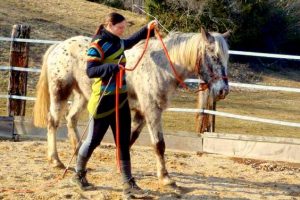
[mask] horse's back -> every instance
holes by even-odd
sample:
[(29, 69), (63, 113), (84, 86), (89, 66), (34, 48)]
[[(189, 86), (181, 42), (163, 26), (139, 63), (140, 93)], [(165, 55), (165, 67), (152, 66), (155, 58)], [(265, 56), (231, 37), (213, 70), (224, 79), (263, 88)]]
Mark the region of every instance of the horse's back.
[(55, 46), (51, 51), (48, 56), (46, 61), (47, 63), (47, 71), (49, 84), (50, 94), (51, 91), (58, 92), (65, 88), (69, 88), (71, 91), (75, 86), (77, 87), (80, 82), (88, 82), (89, 80), (87, 76), (85, 71), (86, 67), (86, 52), (89, 46), (91, 38), (83, 36), (75, 36), (64, 41)]

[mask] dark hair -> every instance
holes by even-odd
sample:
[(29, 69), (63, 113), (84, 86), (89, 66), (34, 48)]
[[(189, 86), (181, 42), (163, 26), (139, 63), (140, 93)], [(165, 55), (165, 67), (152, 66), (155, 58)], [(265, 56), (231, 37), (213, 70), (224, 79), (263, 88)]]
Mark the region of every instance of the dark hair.
[(104, 23), (100, 24), (100, 25), (96, 32), (96, 35), (99, 35), (103, 29), (104, 28), (110, 23), (112, 23), (114, 25), (119, 23), (125, 20), (125, 17), (122, 15), (118, 13), (112, 12), (113, 13), (109, 13), (105, 18), (105, 19)]

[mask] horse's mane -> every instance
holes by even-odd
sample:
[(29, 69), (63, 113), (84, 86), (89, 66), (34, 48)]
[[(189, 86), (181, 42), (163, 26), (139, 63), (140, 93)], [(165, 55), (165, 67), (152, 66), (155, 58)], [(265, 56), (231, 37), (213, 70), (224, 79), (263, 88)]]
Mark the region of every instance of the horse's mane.
[[(200, 33), (189, 33), (175, 32), (171, 32), (163, 39), (166, 45), (169, 50), (169, 54), (173, 61), (176, 61), (181, 64), (187, 67), (194, 67), (198, 56), (201, 50), (203, 55), (205, 49), (204, 47), (205, 43), (202, 38)], [(228, 45), (222, 34), (215, 32), (210, 33), (214, 37), (215, 47), (215, 54), (221, 59), (223, 63), (227, 66), (227, 61), (229, 56), (228, 53)], [(160, 42), (157, 41), (156, 43), (152, 43), (152, 48), (158, 49), (162, 48)], [(136, 45), (138, 48), (145, 44), (145, 39)]]
[(200, 34), (194, 33), (171, 32), (165, 39), (167, 48), (169, 49), (169, 54), (173, 61), (176, 61), (186, 67), (190, 66), (194, 67), (196, 62), (198, 50), (202, 48), (200, 40)]
[[(205, 42), (203, 40), (200, 33), (187, 33), (175, 32), (171, 32), (166, 38), (168, 48), (173, 50), (170, 51), (170, 56), (173, 58), (177, 58), (180, 63), (185, 63), (186, 65), (195, 66), (196, 60), (201, 50), (203, 54)], [(228, 53), (228, 45), (222, 34), (214, 32), (210, 35), (214, 37), (215, 47), (215, 54), (222, 59), (222, 63), (224, 63), (226, 67), (227, 65), (227, 61), (229, 56)]]

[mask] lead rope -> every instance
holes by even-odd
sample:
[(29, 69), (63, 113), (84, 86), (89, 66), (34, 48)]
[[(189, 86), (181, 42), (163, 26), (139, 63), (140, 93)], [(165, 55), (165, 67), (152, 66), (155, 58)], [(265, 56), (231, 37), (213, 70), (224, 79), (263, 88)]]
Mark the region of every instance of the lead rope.
[[(145, 53), (148, 47), (148, 45), (150, 37), (150, 33), (151, 29), (148, 29), (147, 36), (144, 49), (140, 57), (137, 62), (134, 66), (133, 68), (123, 68), (125, 69), (120, 68), (120, 72), (117, 74), (116, 79), (116, 146), (117, 150), (116, 154), (117, 164), (118, 169), (120, 170), (120, 141), (119, 118), (119, 88), (123, 86), (122, 85), (123, 74), (125, 70), (128, 71), (134, 71), (137, 67)], [(113, 76), (111, 76), (108, 83), (103, 91), (103, 92), (99, 99), (97, 106), (89, 120), (87, 126), (86, 126), (84, 131), (80, 138), (80, 139), (72, 156), (67, 166), (64, 171), (63, 175), (60, 178), (59, 176), (55, 179), (42, 187), (36, 189), (35, 191), (41, 190), (42, 189), (48, 187), (53, 184), (53, 183), (63, 179), (67, 173), (68, 170), (70, 165), (78, 150), (79, 146), (78, 144), (80, 144), (82, 140), (86, 133), (88, 127), (93, 117), (97, 110), (97, 108), (101, 101), (107, 89), (111, 82)], [(176, 79), (182, 87), (184, 87), (186, 90), (191, 91), (181, 78), (179, 76), (170, 58), (169, 54), (161, 36), (158, 31), (158, 30), (155, 29), (156, 34), (161, 43), (163, 47), (164, 52), (170, 64), (172, 70)], [(5, 189), (1, 189), (0, 191), (4, 192), (5, 191), (12, 191), (20, 193), (34, 193), (34, 190), (23, 190)], [(122, 55), (119, 60), (118, 64), (120, 63), (123, 57)], [(201, 89), (196, 91), (196, 92), (201, 91), (203, 90)], [(204, 90), (208, 88), (203, 89)]]

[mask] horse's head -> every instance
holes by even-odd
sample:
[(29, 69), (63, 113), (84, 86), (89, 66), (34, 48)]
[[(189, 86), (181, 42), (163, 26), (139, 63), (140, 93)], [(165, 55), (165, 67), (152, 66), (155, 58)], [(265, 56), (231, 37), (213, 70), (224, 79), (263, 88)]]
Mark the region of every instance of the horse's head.
[(229, 92), (229, 87), (227, 77), (227, 65), (229, 56), (228, 55), (228, 46), (225, 39), (230, 34), (227, 32), (223, 34), (217, 33), (210, 33), (206, 32), (202, 27), (201, 29), (201, 46), (199, 47), (197, 63), (197, 68), (200, 78), (203, 80), (210, 91), (211, 98), (215, 101), (220, 99), (224, 99)]
[[(229, 88), (227, 76), (228, 52), (228, 47), (227, 43), (225, 39), (229, 36), (229, 31), (223, 34), (217, 33), (211, 33), (206, 32), (202, 27), (201, 30), (201, 34), (200, 45), (198, 48), (198, 57), (196, 61), (196, 68), (200, 78), (206, 83), (199, 85), (206, 87), (201, 89), (209, 89), (199, 92), (199, 103), (198, 107), (201, 109), (214, 109), (215, 102), (220, 99), (224, 99), (229, 92)], [(197, 128), (198, 132), (202, 133), (206, 131), (209, 131), (212, 125), (210, 119), (208, 118), (213, 116), (198, 113), (196, 117), (197, 119)]]

